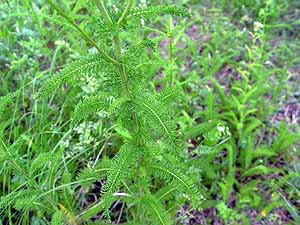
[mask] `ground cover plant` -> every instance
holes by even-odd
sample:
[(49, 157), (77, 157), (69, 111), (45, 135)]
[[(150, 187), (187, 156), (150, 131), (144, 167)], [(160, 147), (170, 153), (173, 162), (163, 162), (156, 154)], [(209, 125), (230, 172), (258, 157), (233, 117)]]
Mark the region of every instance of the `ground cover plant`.
[(0, 75), (0, 224), (300, 224), (299, 126), (300, 122), (299, 77), (299, 2), (290, 0), (248, 1), (146, 1), (82, 0), (76, 1), (50, 0), (0, 2)]

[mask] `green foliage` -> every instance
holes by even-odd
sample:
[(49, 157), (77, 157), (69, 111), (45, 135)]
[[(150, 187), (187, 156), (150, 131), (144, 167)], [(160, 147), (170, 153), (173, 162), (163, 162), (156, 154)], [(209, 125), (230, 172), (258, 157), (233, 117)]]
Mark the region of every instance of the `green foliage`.
[(146, 215), (149, 216), (147, 217), (152, 219), (151, 223), (152, 222), (154, 222), (156, 224), (167, 225), (172, 224), (171, 221), (170, 216), (168, 213), (160, 203), (160, 202), (156, 200), (155, 196), (148, 194), (141, 199), (141, 204), (146, 210)]
[(92, 73), (95, 68), (101, 64), (101, 65), (105, 64), (103, 56), (100, 54), (97, 54), (90, 56), (80, 60), (76, 61), (73, 62), (68, 65), (58, 73), (54, 75), (46, 81), (40, 89), (36, 96), (36, 98), (43, 98), (48, 97), (53, 93), (54, 93), (57, 88), (68, 82), (79, 80), (80, 77), (87, 73)]
[(220, 216), (221, 218), (228, 223), (233, 222), (237, 222), (237, 220), (238, 220), (240, 216), (233, 210), (229, 208), (222, 202), (220, 202), (217, 206), (218, 212), (219, 210)]
[(130, 11), (130, 12), (127, 17), (128, 19), (133, 18), (154, 18), (158, 16), (159, 15), (163, 15), (167, 14), (184, 17), (190, 16), (190, 15), (187, 10), (187, 9), (181, 7), (173, 6), (149, 6), (145, 7), (140, 7), (132, 8)]
[(195, 207), (199, 207), (201, 199), (204, 197), (200, 194), (198, 189), (192, 181), (191, 179), (190, 179), (185, 175), (177, 169), (164, 162), (151, 162), (149, 166), (146, 167), (149, 168), (153, 170), (154, 171), (153, 173), (157, 176), (159, 176), (164, 179), (168, 182), (170, 182), (174, 181), (176, 188), (180, 188), (181, 191), (187, 193), (191, 199)]
[(74, 112), (72, 116), (73, 124), (75, 124), (80, 121), (80, 120), (88, 117), (88, 116), (93, 114), (97, 112), (104, 111), (108, 111), (112, 101), (113, 100), (108, 97), (102, 96), (90, 96), (85, 98), (76, 105), (75, 108)]
[[(274, 119), (281, 101), (282, 90), (277, 89), (278, 85), (286, 85), (287, 80), (282, 77), (285, 72), (273, 60), (276, 53), (270, 42), (277, 38), (272, 35), (271, 28), (278, 17), (274, 9), (284, 2), (278, 1), (268, 1), (259, 3), (254, 1), (235, 1), (229, 6), (227, 1), (223, 1), (224, 5), (218, 5), (212, 2), (214, 15), (212, 19), (214, 23), (211, 28), (205, 25), (200, 25), (198, 29), (209, 34), (209, 40), (201, 45), (201, 52), (195, 52), (195, 46), (191, 43), (189, 51), (192, 55), (194, 68), (197, 72), (197, 76), (192, 77), (192, 72), (188, 72), (181, 77), (190, 76), (190, 83), (185, 85), (185, 92), (189, 92), (189, 99), (190, 103), (186, 108), (186, 115), (180, 118), (187, 127), (184, 135), (190, 144), (189, 150), (193, 157), (190, 161), (189, 166), (195, 168), (202, 167), (202, 182), (211, 195), (205, 205), (209, 209), (214, 208), (218, 198), (218, 216), (222, 218), (225, 224), (251, 224), (254, 220), (247, 212), (249, 208), (260, 212), (262, 216), (255, 220), (260, 222), (270, 218), (275, 209), (288, 210), (286, 203), (281, 199), (276, 197), (276, 193), (280, 192), (277, 185), (280, 178), (291, 172), (288, 168), (291, 160), (291, 155), (299, 155), (293, 146), (298, 145), (299, 129), (294, 130), (286, 123), (280, 123)], [(230, 134), (223, 140), (218, 134), (217, 129), (219, 121), (227, 128)], [(246, 33), (235, 26), (224, 27), (224, 23), (239, 24), (248, 27)], [(231, 19), (223, 15), (226, 10), (234, 15)], [(266, 66), (265, 61), (274, 62), (270, 67)], [(272, 196), (269, 201), (264, 201), (267, 194)], [(266, 214), (264, 209), (268, 207), (271, 201), (272, 205)], [(247, 33), (251, 39), (243, 37)], [(280, 164), (279, 157), (285, 162)], [(237, 11), (229, 9), (233, 6)], [(254, 9), (258, 15), (252, 14)], [(214, 222), (207, 219), (206, 223)], [(268, 13), (263, 16), (263, 10)], [(219, 11), (220, 6), (225, 8)], [(242, 19), (236, 22), (236, 18)], [(239, 45), (243, 43), (247, 47)]]
[(166, 116), (166, 111), (164, 105), (158, 100), (153, 96), (150, 94), (146, 94), (138, 99), (137, 98), (137, 103), (139, 111), (139, 116), (143, 115), (144, 119), (145, 126), (156, 132), (155, 136), (160, 136), (165, 137), (165, 139), (172, 147), (176, 147), (176, 135), (174, 132), (174, 125), (169, 119), (167, 114)]
[(137, 151), (138, 149), (134, 146), (128, 144), (124, 144), (120, 149), (117, 155), (114, 157), (107, 180), (105, 184), (102, 189), (103, 197), (102, 196), (105, 206), (107, 213), (108, 218), (109, 214), (108, 210), (110, 206), (113, 201), (114, 200), (113, 195), (118, 189), (122, 180), (130, 178), (130, 174), (131, 168), (134, 164), (136, 161), (137, 157)]
[[(183, 98), (180, 87), (166, 87), (159, 93), (151, 93), (149, 89), (149, 77), (153, 77), (156, 70), (150, 69), (153, 64), (162, 62), (161, 58), (155, 53), (145, 51), (149, 48), (155, 51), (155, 43), (150, 40), (145, 41), (127, 40), (128, 44), (124, 50), (121, 41), (121, 34), (126, 26), (133, 28), (130, 22), (130, 18), (151, 18), (163, 14), (179, 16), (189, 16), (186, 9), (174, 6), (154, 6), (143, 8), (134, 8), (131, 0), (116, 21), (116, 14), (106, 10), (106, 6), (101, 0), (96, 2), (103, 17), (100, 23), (114, 28), (108, 36), (102, 38), (108, 42), (109, 48), (99, 46), (85, 30), (73, 22), (73, 14), (68, 15), (57, 5), (53, 1), (48, 1), (54, 10), (81, 34), (86, 41), (100, 52), (69, 63), (57, 73), (51, 76), (43, 82), (36, 95), (38, 99), (51, 96), (67, 83), (78, 87), (84, 76), (94, 77), (98, 83), (101, 79), (105, 82), (99, 85), (104, 88), (98, 93), (87, 96), (78, 101), (72, 114), (71, 129), (79, 129), (75, 126), (99, 112), (104, 112), (108, 117), (101, 117), (115, 122), (115, 138), (120, 143), (116, 147), (116, 152), (110, 153), (108, 163), (98, 163), (97, 160), (105, 162), (104, 158), (101, 154), (103, 149), (99, 152), (94, 165), (82, 168), (76, 177), (76, 181), (72, 182), (76, 169), (72, 156), (69, 161), (65, 155), (58, 161), (61, 151), (42, 152), (31, 155), (33, 161), (29, 167), (24, 166), (22, 162), (16, 162), (23, 175), (30, 171), (29, 175), (22, 178), (30, 181), (33, 188), (40, 185), (48, 191), (43, 193), (39, 191), (31, 195), (22, 194), (22, 198), (18, 198), (12, 206), (17, 210), (33, 211), (40, 210), (36, 207), (46, 199), (50, 199), (50, 208), (56, 212), (53, 216), (47, 215), (53, 225), (64, 221), (70, 224), (76, 224), (76, 215), (79, 209), (73, 202), (72, 192), (74, 187), (82, 187), (84, 191), (90, 191), (97, 180), (101, 179), (105, 180), (101, 190), (100, 204), (90, 208), (77, 216), (79, 218), (90, 222), (91, 217), (103, 210), (107, 220), (112, 216), (111, 208), (115, 201), (123, 201), (129, 204), (133, 204), (133, 209), (126, 208), (126, 213), (135, 223), (142, 223), (142, 217), (135, 218), (133, 212), (137, 209), (147, 216), (153, 216), (154, 220), (161, 224), (172, 224), (164, 208), (163, 201), (157, 201), (151, 193), (152, 186), (159, 181), (172, 182), (178, 191), (186, 193), (197, 208), (200, 204), (199, 194), (197, 186), (180, 170), (184, 169), (184, 165), (175, 165), (170, 159), (180, 162), (179, 158), (176, 154), (181, 146), (176, 129), (176, 125), (172, 120), (173, 113), (169, 114), (170, 106), (177, 97)], [(3, 151), (3, 162), (14, 161), (13, 157), (7, 157), (7, 151)], [(6, 105), (10, 104), (14, 96), (10, 95), (1, 101)], [(43, 172), (48, 173), (48, 180), (41, 176)], [(60, 169), (61, 162), (67, 169)], [(153, 154), (152, 149), (156, 149), (157, 155)], [(135, 26), (136, 31), (140, 27)], [(66, 148), (62, 146), (62, 151)], [(155, 160), (150, 160), (153, 156)], [(33, 177), (36, 182), (32, 181)], [(164, 186), (163, 182), (160, 186)], [(126, 192), (122, 194), (122, 190)]]
[[(291, 112), (294, 105), (298, 106), (299, 31), (297, 23), (299, 3), (292, 0), (244, 1), (194, 1), (190, 0), (170, 1), (118, 1), (86, 0), (32, 1), (13, 1), (0, 2), (0, 55), (0, 187), (0, 224), (195, 224), (194, 215), (203, 224), (213, 224), (220, 219), (224, 224), (279, 223), (276, 219), (284, 212), (290, 223), (300, 223), (296, 204), (299, 200), (299, 131), (297, 109)], [(213, 218), (201, 216), (207, 212), (201, 209), (212, 211)], [(249, 217), (248, 211), (255, 211), (256, 218)], [(45, 97), (50, 101), (35, 101)], [(288, 120), (291, 126), (279, 121)]]
[(19, 95), (20, 91), (17, 91), (13, 93), (10, 93), (5, 96), (0, 97), (0, 118), (2, 117), (4, 112), (5, 108), (12, 104), (15, 98)]
[(56, 211), (53, 216), (51, 221), (51, 225), (59, 225), (63, 223), (63, 213), (60, 211)]

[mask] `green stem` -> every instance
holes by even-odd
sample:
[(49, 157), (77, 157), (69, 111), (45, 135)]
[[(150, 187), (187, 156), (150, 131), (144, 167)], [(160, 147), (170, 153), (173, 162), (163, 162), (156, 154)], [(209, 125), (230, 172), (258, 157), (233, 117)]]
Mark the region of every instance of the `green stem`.
[[(120, 77), (121, 79), (123, 90), (125, 95), (130, 98), (130, 94), (127, 82), (127, 77), (126, 73), (125, 66), (121, 64), (119, 64)], [(113, 39), (114, 44), (115, 48), (115, 54), (117, 59), (120, 59), (121, 57), (121, 49), (119, 36), (117, 33)]]
[(47, 0), (50, 5), (58, 12), (58, 14), (65, 18), (73, 27), (79, 31), (86, 40), (89, 43), (97, 49), (98, 51), (99, 52), (110, 61), (115, 64), (118, 64), (118, 62), (110, 56), (102, 49), (101, 49), (93, 39), (87, 35), (85, 31), (82, 29), (69, 17), (56, 5), (50, 0)]
[[(125, 68), (126, 67), (119, 62), (118, 63), (120, 74), (121, 81), (124, 94), (130, 99), (131, 97), (127, 81), (127, 76)], [(104, 4), (102, 0), (94, 0), (95, 3), (100, 11), (100, 12), (107, 22), (113, 25), (113, 22), (106, 9)], [(118, 32), (114, 37), (113, 40), (115, 52), (115, 55), (118, 61), (121, 58), (122, 54), (120, 40)], [(132, 0), (128, 0), (128, 3), (117, 24), (119, 25), (126, 17), (132, 6), (133, 1)], [(132, 112), (132, 117), (136, 125), (137, 131), (138, 132), (140, 131), (139, 124), (137, 116), (135, 112)]]
[(100, 11), (100, 12), (102, 15), (110, 25), (113, 25), (113, 22), (106, 9), (102, 0), (94, 0), (94, 2), (97, 6)]
[[(121, 64), (119, 64), (120, 76), (122, 81), (123, 89), (124, 92), (127, 97), (131, 98), (127, 81), (127, 77), (126, 73), (125, 66)], [(113, 40), (115, 48), (115, 53), (117, 58), (119, 59), (121, 56), (121, 48), (119, 34), (117, 33), (114, 38)], [(137, 116), (138, 115), (134, 112), (132, 112), (132, 117), (136, 126), (137, 132), (139, 133), (140, 131), (139, 124)], [(129, 2), (127, 6), (125, 10), (126, 12), (126, 9), (129, 11), (130, 7), (127, 7), (132, 5), (132, 2), (129, 0)], [(140, 145), (141, 141), (142, 140), (138, 140), (137, 141)], [(124, 15), (125, 15), (125, 13), (121, 14)]]
[(171, 66), (170, 77), (170, 84), (169, 84), (172, 88), (173, 84), (173, 75), (174, 77), (173, 72), (174, 65), (173, 52), (173, 36), (172, 34), (169, 38), (169, 54)]
[[(123, 65), (118, 62), (118, 63), (120, 74), (121, 81), (123, 90), (125, 95), (130, 98), (130, 94), (127, 82), (127, 78), (126, 71), (124, 65)], [(98, 8), (101, 14), (109, 24), (113, 25), (113, 22), (105, 7), (105, 6), (102, 0), (94, 0), (94, 1)], [(113, 39), (115, 51), (115, 54), (118, 61), (121, 57), (122, 51), (121, 53), (121, 48), (119, 36), (120, 35), (116, 34)], [(131, 5), (131, 0), (129, 0), (129, 3), (126, 8), (127, 10), (128, 11), (129, 11), (132, 4)], [(125, 13), (121, 14), (124, 15), (124, 14)]]
[(117, 23), (118, 26), (121, 24), (128, 14), (132, 6), (133, 2), (132, 0), (128, 0), (128, 3), (124, 11), (119, 19)]

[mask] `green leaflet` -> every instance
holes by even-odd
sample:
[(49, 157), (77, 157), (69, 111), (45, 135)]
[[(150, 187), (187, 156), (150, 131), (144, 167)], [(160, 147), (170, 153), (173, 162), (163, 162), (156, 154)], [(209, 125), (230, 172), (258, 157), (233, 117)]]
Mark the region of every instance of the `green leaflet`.
[(162, 119), (159, 115), (158, 112), (155, 111), (151, 106), (146, 103), (143, 103), (143, 106), (148, 110), (149, 110), (150, 113), (152, 113), (155, 119), (158, 120), (159, 123), (165, 132), (167, 137), (171, 140), (172, 140), (171, 132), (167, 126), (167, 125)]
[(204, 198), (203, 197), (198, 190), (198, 189), (195, 185), (191, 179), (190, 179), (185, 175), (178, 169), (173, 167), (170, 163), (159, 161), (152, 161), (146, 166), (151, 170), (152, 170), (155, 175), (160, 177), (169, 181), (174, 181), (174, 183), (178, 185), (176, 188), (183, 192), (187, 193), (191, 199), (193, 204), (195, 205), (199, 205), (200, 204), (200, 200)]
[(125, 140), (127, 140), (132, 141), (133, 139), (133, 138), (129, 131), (125, 128), (119, 125), (120, 126), (115, 127), (115, 130), (119, 136), (123, 138)]
[(2, 214), (8, 207), (13, 205), (15, 203), (16, 199), (22, 198), (26, 193), (26, 189), (24, 189), (21, 185), (20, 188), (18, 188), (15, 190), (4, 196), (1, 196), (0, 201), (0, 214)]
[(113, 101), (110, 102), (112, 102), (109, 107), (108, 109), (108, 113), (111, 114), (115, 112), (116, 112), (116, 110), (122, 107), (124, 103), (128, 102), (129, 101), (131, 100), (127, 97), (121, 97)]
[(14, 206), (17, 210), (26, 210), (35, 209), (33, 208), (37, 207), (35, 203), (35, 198), (36, 200), (37, 195), (33, 195), (29, 194), (31, 195), (27, 195), (23, 197), (16, 199)]
[(89, 167), (82, 169), (76, 177), (76, 180), (81, 183), (80, 184), (83, 188), (87, 188), (91, 186), (93, 183), (94, 182), (103, 178), (108, 171), (109, 173), (109, 168), (87, 168)]
[(20, 160), (20, 155), (18, 151), (18, 148), (22, 145), (23, 141), (22, 138), (18, 138), (12, 145), (8, 146), (0, 137), (0, 163), (4, 164), (4, 162), (10, 162), (5, 165), (10, 168), (14, 168), (16, 170), (22, 171), (22, 163)]
[(103, 192), (103, 199), (106, 211), (106, 214), (109, 218), (108, 209), (113, 199), (113, 193), (116, 192), (122, 179), (126, 178), (130, 170), (130, 167), (132, 167), (136, 161), (137, 151), (136, 147), (130, 144), (124, 144), (121, 148), (120, 150), (114, 158), (111, 166), (109, 176), (108, 174), (107, 180), (103, 187), (101, 191)]
[(217, 150), (215, 146), (208, 146), (204, 145), (200, 145), (193, 151), (197, 154), (210, 154), (215, 153), (216, 149)]
[(31, 175), (33, 174), (39, 169), (43, 167), (52, 161), (53, 157), (53, 153), (48, 153), (49, 152), (45, 153), (41, 153), (35, 158), (30, 166), (30, 170), (29, 170)]
[(208, 121), (210, 122), (202, 123), (200, 124), (194, 127), (194, 126), (190, 128), (185, 133), (185, 137), (186, 139), (190, 138), (194, 138), (198, 136), (202, 135), (207, 131), (215, 128), (217, 124), (217, 121)]
[(150, 127), (147, 129), (151, 129), (155, 130), (156, 136), (156, 138), (159, 138), (164, 137), (169, 144), (173, 147), (176, 147), (177, 143), (175, 132), (175, 124), (173, 124), (170, 120), (169, 114), (168, 116), (167, 113), (167, 109), (165, 105), (164, 105), (159, 101), (152, 95), (147, 93), (143, 96), (137, 99), (135, 102), (138, 106), (138, 110), (139, 116), (143, 118), (146, 125), (144, 126)]
[(228, 168), (227, 175), (224, 180), (224, 182), (219, 182), (219, 185), (221, 189), (223, 200), (223, 201), (227, 202), (230, 196), (231, 192), (233, 188), (233, 185), (235, 181), (235, 166), (234, 164), (235, 160), (235, 156), (233, 148), (228, 144), (227, 143), (224, 147), (227, 151), (227, 156)]
[(20, 92), (19, 89), (18, 91), (11, 93), (10, 93), (5, 96), (0, 97), (0, 120), (1, 118), (3, 113), (6, 107), (7, 107), (11, 104), (12, 104), (14, 100)]
[(157, 100), (165, 104), (169, 104), (173, 102), (178, 99), (184, 99), (184, 95), (183, 90), (178, 86), (174, 86), (176, 87), (167, 87), (162, 90), (162, 92), (161, 90), (157, 96)]
[(62, 85), (66, 82), (68, 82), (77, 78), (81, 75), (80, 74), (89, 72), (92, 69), (96, 68), (100, 63), (104, 62), (104, 60), (102, 56), (103, 55), (99, 53), (71, 63), (68, 65), (58, 73), (54, 75), (45, 81), (42, 86), (39, 90), (35, 97), (36, 98), (45, 98), (52, 94), (58, 87)]
[(158, 15), (167, 14), (177, 16), (185, 17), (189, 17), (190, 15), (187, 10), (186, 8), (174, 6), (170, 5), (172, 6), (157, 6), (141, 7), (137, 7), (132, 9), (127, 17), (127, 19), (136, 18), (152, 18)]
[(121, 61), (130, 65), (132, 65), (132, 63), (136, 61), (140, 61), (141, 58), (139, 58), (145, 54), (146, 47), (152, 49), (152, 51), (155, 51), (156, 45), (153, 41), (149, 40), (146, 40), (129, 47), (123, 55), (121, 59)]
[(108, 110), (113, 101), (113, 98), (109, 97), (101, 96), (89, 96), (80, 101), (76, 106), (72, 116), (72, 126), (74, 125), (82, 119), (87, 117), (95, 113), (103, 110), (106, 111)]
[(218, 122), (215, 127), (211, 128), (203, 134), (203, 139), (204, 137), (203, 143), (205, 144), (201, 144), (193, 151), (198, 154), (209, 154), (218, 153), (216, 152), (220, 149), (219, 147), (226, 142), (231, 138), (231, 134), (228, 127), (223, 124), (224, 123)]

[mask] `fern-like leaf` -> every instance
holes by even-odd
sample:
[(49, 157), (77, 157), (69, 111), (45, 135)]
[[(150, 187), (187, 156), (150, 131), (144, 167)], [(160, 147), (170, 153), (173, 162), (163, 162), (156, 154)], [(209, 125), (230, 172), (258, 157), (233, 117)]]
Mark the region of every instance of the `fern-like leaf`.
[(109, 218), (108, 210), (114, 198), (113, 193), (117, 191), (119, 187), (121, 180), (125, 179), (130, 172), (128, 171), (132, 171), (130, 169), (134, 164), (136, 160), (137, 152), (137, 150), (133, 145), (129, 144), (124, 144), (121, 148), (117, 155), (114, 157), (107, 180), (102, 189), (103, 197), (104, 204), (106, 212), (106, 216)]
[(20, 187), (14, 190), (8, 194), (3, 196), (1, 196), (0, 201), (0, 214), (2, 214), (8, 207), (13, 205), (16, 201), (18, 199), (23, 198), (26, 194), (27, 190), (21, 185)]
[(165, 88), (160, 92), (159, 93), (157, 97), (158, 100), (165, 104), (169, 104), (173, 102), (174, 100), (179, 99), (183, 99), (184, 97), (184, 95), (182, 89), (180, 87), (174, 86), (176, 87)]
[[(161, 102), (156, 99), (153, 95), (149, 94), (145, 94), (145, 95), (138, 99), (137, 100), (136, 102), (139, 107), (138, 112), (139, 110), (140, 116), (141, 118), (145, 118), (145, 122), (146, 126), (150, 130), (155, 130), (155, 134), (158, 138), (165, 137), (166, 140), (172, 147), (176, 147), (177, 145), (176, 135), (175, 130), (175, 124), (174, 124), (170, 121), (169, 116), (165, 113), (169, 110), (167, 110), (165, 105), (161, 104)], [(160, 135), (161, 137), (158, 136)]]
[(186, 8), (174, 6), (170, 5), (171, 6), (157, 6), (141, 7), (137, 7), (132, 9), (127, 17), (127, 19), (136, 18), (151, 18), (155, 17), (159, 15), (166, 14), (183, 17), (189, 17), (190, 15)]
[(95, 68), (100, 64), (104, 62), (104, 58), (103, 58), (102, 54), (99, 53), (71, 63), (66, 67), (63, 69), (58, 73), (46, 80), (42, 86), (39, 90), (35, 97), (38, 98), (46, 98), (52, 93), (60, 86), (67, 82), (73, 80), (81, 74), (86, 73)]
[(141, 56), (145, 53), (145, 49), (148, 48), (152, 49), (154, 52), (156, 47), (154, 42), (150, 40), (145, 40), (129, 47), (126, 51), (122, 57), (121, 61), (125, 64), (132, 66), (132, 62), (134, 62), (136, 65), (136, 60), (138, 63), (141, 59)]
[(0, 97), (0, 118), (1, 118), (6, 107), (8, 107), (12, 102), (13, 104), (13, 101), (17, 95), (18, 95), (20, 91), (15, 91), (17, 92), (10, 93), (5, 96)]
[(215, 153), (216, 149), (216, 147), (215, 146), (199, 145), (194, 151), (194, 153), (199, 154), (211, 154)]
[(200, 200), (204, 198), (203, 197), (200, 193), (196, 186), (191, 179), (190, 179), (179, 170), (179, 169), (172, 167), (170, 163), (168, 163), (160, 161), (153, 161), (146, 167), (148, 168), (157, 176), (161, 177), (163, 179), (167, 180), (168, 182), (173, 181), (176, 185), (177, 189), (178, 189), (183, 192), (186, 192), (195, 206), (199, 206)]
[(77, 181), (80, 181), (80, 186), (87, 189), (89, 187), (96, 181), (101, 179), (105, 177), (104, 176), (109, 170), (109, 168), (107, 167), (102, 167), (102, 165), (98, 166), (94, 167), (96, 168), (91, 168), (89, 167), (82, 169), (79, 173), (76, 178)]
[(12, 145), (8, 146), (7, 143), (0, 138), (0, 162), (3, 166), (6, 161), (6, 169), (12, 169), (20, 171), (22, 171), (22, 161), (20, 158), (19, 150), (20, 146), (24, 143), (24, 140), (22, 138), (18, 138)]
[(126, 51), (123, 55), (122, 58), (128, 58), (132, 55), (136, 55), (134, 56), (138, 57), (143, 54), (146, 48), (149, 48), (153, 50), (154, 51), (156, 50), (156, 46), (155, 42), (154, 42), (150, 40), (144, 40), (142, 41), (137, 43), (133, 45), (128, 47)]
[(172, 140), (171, 133), (171, 132), (165, 122), (163, 121), (158, 112), (156, 112), (154, 108), (149, 104), (145, 103), (143, 103), (143, 106), (148, 110), (149, 110), (150, 113), (153, 114), (154, 117), (159, 123), (165, 132), (168, 137), (169, 137), (171, 141)]
[(88, 116), (100, 111), (107, 111), (112, 103), (113, 102), (113, 98), (111, 97), (97, 96), (90, 96), (85, 98), (76, 105), (72, 117), (72, 125), (73, 125), (78, 122), (82, 119), (87, 117)]

